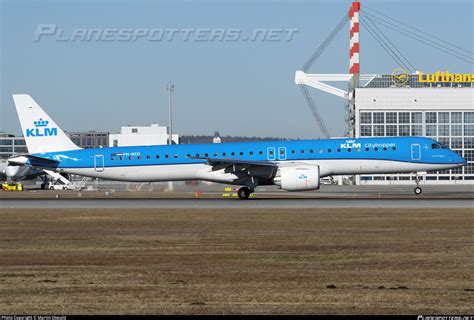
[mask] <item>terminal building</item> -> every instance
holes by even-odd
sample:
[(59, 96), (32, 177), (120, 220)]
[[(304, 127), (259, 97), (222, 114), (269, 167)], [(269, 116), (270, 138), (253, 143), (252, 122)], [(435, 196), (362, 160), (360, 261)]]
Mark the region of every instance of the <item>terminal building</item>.
[(13, 135), (0, 132), (0, 159), (7, 159), (17, 154), (28, 153), (25, 140), (23, 137), (18, 137)]
[[(434, 83), (420, 82), (417, 74), (408, 75), (408, 82), (402, 87), (394, 84), (390, 75), (378, 75), (374, 77), (364, 85), (355, 89), (354, 105), (355, 109), (355, 137), (410, 136), (423, 136), (432, 138), (444, 144), (465, 158), (469, 163), (462, 168), (451, 170), (428, 172), (421, 180), (426, 184), (474, 184), (474, 90), (473, 83), (446, 82)], [(379, 184), (408, 183), (415, 178), (414, 174), (399, 174), (397, 175), (379, 175), (361, 176), (356, 178), (356, 184)]]

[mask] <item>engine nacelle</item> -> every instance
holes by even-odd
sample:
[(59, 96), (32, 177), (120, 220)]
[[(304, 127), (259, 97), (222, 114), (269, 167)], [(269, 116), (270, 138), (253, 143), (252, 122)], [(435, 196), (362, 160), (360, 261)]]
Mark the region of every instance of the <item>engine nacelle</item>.
[(296, 166), (283, 167), (279, 168), (277, 173), (273, 181), (277, 185), (281, 187), (281, 189), (288, 191), (299, 191), (318, 190), (320, 187), (320, 170), (318, 165), (294, 165)]

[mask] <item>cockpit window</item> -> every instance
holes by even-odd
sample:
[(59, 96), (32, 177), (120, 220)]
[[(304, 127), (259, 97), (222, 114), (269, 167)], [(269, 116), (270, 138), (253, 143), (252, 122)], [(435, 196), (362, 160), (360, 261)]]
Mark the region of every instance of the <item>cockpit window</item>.
[(434, 143), (431, 145), (431, 149), (447, 149), (449, 148), (445, 145), (440, 143)]

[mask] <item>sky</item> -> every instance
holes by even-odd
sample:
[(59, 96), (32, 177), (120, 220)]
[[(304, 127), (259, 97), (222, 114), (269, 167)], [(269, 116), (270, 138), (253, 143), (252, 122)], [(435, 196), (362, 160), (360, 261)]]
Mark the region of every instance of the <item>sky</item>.
[[(173, 132), (181, 134), (213, 134), (216, 129), (223, 135), (299, 138), (319, 138), (321, 134), (299, 89), (294, 82), (294, 75), (347, 12), (351, 2), (346, 0), (320, 1), (262, 1), (123, 1), (0, 0), (0, 131), (15, 134), (21, 133), (11, 94), (29, 93), (65, 131), (85, 131), (89, 130), (118, 132), (121, 126), (158, 124), (167, 126), (168, 116), (166, 85), (170, 80), (175, 86), (173, 121)], [(401, 1), (361, 0), (362, 5), (379, 11), (474, 52), (474, 3), (469, 0), (439, 1)], [(388, 29), (382, 29), (417, 69), (426, 72), (441, 70), (460, 73), (474, 73), (473, 65), (426, 46)], [(315, 73), (347, 73), (349, 66), (349, 28), (347, 24), (308, 72)], [(345, 129), (345, 100), (310, 88), (311, 93), (332, 136), (343, 136)], [(398, 66), (363, 28), (361, 34), (361, 73), (389, 73)], [(72, 41), (74, 32), (99, 28), (112, 30), (157, 30), (154, 38), (140, 37), (133, 41), (121, 40), (114, 33), (109, 40)], [(239, 40), (212, 38), (204, 31), (204, 37), (195, 37), (197, 30), (239, 30)], [(261, 36), (261, 30), (271, 30), (278, 36), (250, 41), (253, 35)], [(159, 38), (159, 30), (176, 30), (180, 32), (171, 39)], [(194, 33), (186, 40), (183, 29)], [(294, 32), (289, 40), (283, 32)], [(38, 38), (38, 30), (43, 32)]]

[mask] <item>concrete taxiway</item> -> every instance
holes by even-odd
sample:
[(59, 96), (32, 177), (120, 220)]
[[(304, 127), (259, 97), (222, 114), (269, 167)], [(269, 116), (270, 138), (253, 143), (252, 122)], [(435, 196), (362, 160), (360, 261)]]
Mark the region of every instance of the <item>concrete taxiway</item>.
[(354, 208), (463, 208), (474, 208), (474, 199), (278, 199), (272, 198), (264, 199), (260, 198), (247, 200), (231, 199), (81, 199), (2, 199), (0, 203), (3, 208), (113, 208)]

